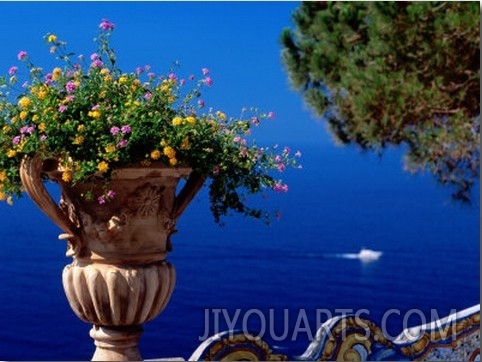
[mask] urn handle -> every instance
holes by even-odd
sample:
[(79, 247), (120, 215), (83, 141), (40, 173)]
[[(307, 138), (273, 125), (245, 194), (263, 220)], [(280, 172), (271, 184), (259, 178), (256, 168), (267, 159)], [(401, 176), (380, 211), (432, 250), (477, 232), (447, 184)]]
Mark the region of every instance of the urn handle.
[(44, 170), (44, 163), (45, 161), (39, 153), (34, 156), (26, 156), (22, 161), (20, 167), (20, 177), (23, 185), (27, 193), (37, 206), (57, 225), (65, 232), (69, 234), (69, 236), (73, 237), (77, 235), (77, 228), (63, 211), (59, 207), (48, 192), (43, 183), (42, 178), (42, 174)]
[(189, 203), (195, 196), (199, 191), (203, 185), (206, 179), (206, 175), (193, 171), (189, 176), (186, 183), (179, 193), (176, 197), (174, 202), (173, 215), (175, 221), (183, 212)]

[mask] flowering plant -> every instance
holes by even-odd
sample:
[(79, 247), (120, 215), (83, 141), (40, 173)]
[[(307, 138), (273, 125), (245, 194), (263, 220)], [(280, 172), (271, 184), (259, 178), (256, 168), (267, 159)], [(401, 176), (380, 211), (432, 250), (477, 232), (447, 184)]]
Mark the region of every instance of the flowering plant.
[[(296, 166), (296, 161), (287, 147), (275, 154), (277, 149), (259, 148), (250, 141), (251, 128), (267, 118), (273, 118), (273, 112), (259, 113), (254, 109), (243, 110), (241, 119), (229, 118), (223, 111), (210, 109), (203, 114), (204, 103), (201, 97), (201, 88), (211, 86), (212, 82), (208, 69), (202, 69), (202, 77), (196, 81), (193, 76), (180, 80), (172, 68), (165, 76), (156, 76), (148, 65), (126, 74), (116, 66), (116, 54), (108, 42), (115, 25), (104, 18), (99, 26), (98, 49), (87, 58), (68, 53), (66, 44), (53, 34), (47, 34), (44, 38), (50, 49), (63, 66), (55, 67), (48, 73), (33, 64), (25, 51), (18, 52), (18, 59), (25, 64), (29, 79), (21, 85), (19, 68), (12, 65), (8, 75), (0, 79), (0, 199), (12, 202), (12, 196), (21, 196), (22, 186), (19, 174), (19, 166), (24, 157), (39, 154), (45, 159), (55, 158), (63, 170), (62, 181), (71, 183), (84, 182), (94, 175), (109, 180), (112, 170), (130, 165), (148, 165), (152, 163), (162, 163), (172, 167), (187, 166), (209, 179), (211, 209), (216, 221), (231, 210), (259, 218), (266, 216), (261, 210), (246, 206), (245, 193), (257, 193), (268, 188), (278, 191), (287, 191), (287, 186), (270, 174), (271, 170), (283, 171), (286, 166)], [(85, 194), (87, 201), (105, 203), (115, 197), (115, 190), (108, 189), (107, 183), (102, 195)]]

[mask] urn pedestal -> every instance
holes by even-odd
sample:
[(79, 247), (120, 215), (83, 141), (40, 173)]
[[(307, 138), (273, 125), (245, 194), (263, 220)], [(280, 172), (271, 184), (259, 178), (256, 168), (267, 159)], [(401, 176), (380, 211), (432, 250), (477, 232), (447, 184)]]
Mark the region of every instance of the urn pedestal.
[[(73, 262), (64, 268), (62, 281), (69, 304), (77, 316), (84, 321), (93, 324), (90, 334), (95, 341), (96, 349), (92, 360), (142, 360), (137, 344), (143, 329), (141, 325), (156, 317), (167, 305), (175, 284), (175, 269), (166, 259), (170, 246), (170, 235), (175, 232), (176, 221), (187, 205), (204, 183), (204, 177), (186, 168), (176, 168), (160, 165), (148, 167), (131, 167), (115, 170), (107, 187), (103, 180), (92, 178), (92, 182), (72, 184), (64, 182), (56, 160), (43, 160), (40, 156), (24, 159), (21, 168), (21, 178), (27, 192), (36, 204), (65, 232), (58, 237), (68, 241), (67, 256), (73, 257)], [(42, 175), (46, 175), (61, 186), (61, 198), (59, 204), (53, 201), (42, 183)], [(187, 179), (180, 192), (176, 193), (179, 181), (183, 178)], [(92, 200), (87, 202), (86, 195)]]

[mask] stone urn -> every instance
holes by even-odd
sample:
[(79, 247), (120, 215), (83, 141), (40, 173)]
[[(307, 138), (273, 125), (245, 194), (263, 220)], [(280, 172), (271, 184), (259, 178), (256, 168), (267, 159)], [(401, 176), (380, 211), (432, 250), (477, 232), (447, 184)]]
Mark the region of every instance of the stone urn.
[[(19, 172), (26, 191), (39, 208), (64, 231), (58, 238), (68, 241), (67, 256), (73, 257), (73, 262), (64, 268), (62, 280), (64, 289), (71, 308), (80, 319), (94, 325), (89, 334), (95, 341), (96, 349), (92, 360), (142, 360), (137, 344), (143, 329), (141, 325), (159, 315), (170, 299), (175, 283), (175, 268), (165, 259), (170, 248), (170, 237), (175, 231), (176, 221), (191, 200), (203, 185), (205, 178), (186, 167), (177, 168), (160, 165), (145, 167), (127, 167), (113, 171), (108, 188), (116, 193), (104, 204), (97, 201), (99, 196), (106, 193), (104, 180), (93, 177), (91, 182), (73, 184), (62, 181), (62, 171), (54, 159), (45, 160), (38, 156), (24, 158)], [(60, 185), (61, 198), (58, 204), (50, 196), (43, 183), (45, 176)], [(182, 178), (187, 179), (181, 190), (176, 194), (179, 182)], [(85, 195), (91, 195), (92, 201), (87, 201)]]

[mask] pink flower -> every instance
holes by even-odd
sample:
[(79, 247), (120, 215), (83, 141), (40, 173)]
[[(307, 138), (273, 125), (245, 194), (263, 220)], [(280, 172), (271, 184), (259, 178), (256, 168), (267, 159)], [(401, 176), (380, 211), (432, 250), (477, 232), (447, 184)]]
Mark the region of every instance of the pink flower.
[(275, 118), (275, 116), (274, 112), (269, 112), (268, 114), (268, 118), (272, 118), (271, 119)]
[(203, 75), (208, 75), (210, 72), (208, 68), (202, 68), (202, 71)]
[(124, 139), (118, 142), (118, 147), (123, 148), (125, 148), (127, 145), (128, 141)]
[(252, 117), (251, 119), (253, 124), (257, 126), (258, 124), (259, 126), (259, 118), (257, 117)]
[(122, 133), (127, 134), (125, 133), (130, 133), (131, 131), (131, 127), (128, 125), (124, 125), (126, 126), (122, 126), (121, 131)]
[(99, 106), (101, 105), (97, 104), (95, 105), (90, 109), (93, 111), (97, 110), (101, 107)]
[(116, 195), (116, 194), (113, 190), (109, 190), (106, 195), (108, 195), (106, 196), (110, 199), (114, 199)]
[(299, 157), (298, 158), (302, 156), (302, 153), (299, 151), (298, 150), (295, 154), (295, 157)]
[(213, 174), (216, 175), (220, 172), (220, 167), (218, 164), (213, 170)]
[(104, 18), (99, 25), (99, 29), (100, 28), (105, 31), (110, 30), (114, 30), (114, 27), (115, 25), (109, 21), (110, 20)]
[(75, 98), (75, 96), (73, 95), (68, 95), (66, 98), (68, 102), (72, 102)]
[(185, 85), (186, 82), (185, 79), (181, 79), (180, 82), (180, 84), (181, 86)]
[(48, 137), (44, 134), (42, 135), (41, 135), (40, 139), (41, 141), (45, 141), (47, 138)]
[(279, 172), (283, 172), (285, 169), (285, 165), (282, 163), (280, 163), (277, 168)]
[(23, 60), (27, 59), (28, 55), (26, 51), (20, 51), (17, 56), (18, 60)]
[(289, 155), (291, 151), (292, 150), (288, 147), (285, 147), (283, 151), (286, 155)]
[(99, 68), (103, 66), (103, 62), (99, 59), (94, 60), (91, 64), (91, 67), (95, 68)]
[(12, 141), (13, 144), (16, 145), (20, 143), (21, 137), (19, 136), (15, 136)]
[(204, 83), (208, 86), (211, 86), (213, 82), (211, 77), (207, 77), (204, 79)]
[(144, 72), (144, 69), (141, 67), (137, 67), (136, 70), (136, 72), (138, 75)]
[(205, 105), (204, 101), (200, 99), (197, 103), (198, 103), (199, 108), (204, 108)]
[(16, 74), (16, 73), (18, 69), (18, 67), (14, 66), (12, 66), (9, 70), (9, 74), (12, 75)]
[(69, 93), (73, 92), (76, 88), (76, 86), (74, 82), (73, 81), (69, 81), (65, 86), (65, 88)]
[(98, 58), (99, 60), (99, 55), (97, 53), (93, 53), (92, 55), (91, 53), (90, 59), (93, 61), (97, 60)]
[(32, 126), (24, 126), (20, 129), (20, 133), (23, 134), (27, 133), (29, 134), (33, 134), (34, 130), (34, 127)]
[(177, 79), (177, 75), (173, 73), (171, 73), (168, 75), (169, 79), (174, 80), (175, 80)]
[(97, 199), (99, 204), (102, 205), (106, 203), (106, 201), (104, 197), (103, 196), (99, 196), (101, 197), (97, 197), (99, 198)]
[(287, 192), (288, 190), (288, 185), (284, 184), (282, 184), (278, 182), (273, 187), (274, 191), (279, 192)]
[(144, 95), (144, 97), (147, 101), (148, 100), (152, 98), (152, 93), (148, 92)]
[(275, 160), (276, 163), (281, 163), (282, 162), (282, 158), (278, 155), (276, 155), (274, 160)]
[(150, 72), (147, 74), (149, 78), (154, 78), (155, 77), (155, 73), (151, 72)]
[(68, 108), (64, 105), (61, 105), (58, 109), (58, 111), (62, 113), (63, 112)]
[(120, 132), (120, 128), (116, 126), (115, 126), (110, 129), (110, 133), (116, 135), (114, 134), (118, 134)]

